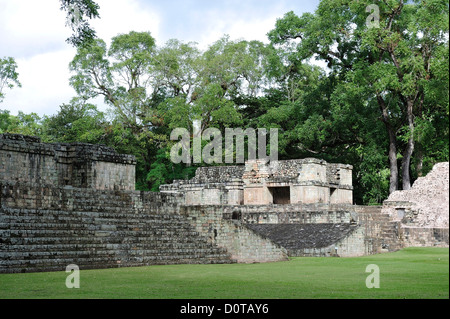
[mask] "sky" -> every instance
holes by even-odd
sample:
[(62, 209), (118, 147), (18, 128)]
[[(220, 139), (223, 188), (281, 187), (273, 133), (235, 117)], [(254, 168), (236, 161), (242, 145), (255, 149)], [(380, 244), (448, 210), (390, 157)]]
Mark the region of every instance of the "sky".
[[(258, 40), (267, 43), (267, 33), (274, 28), (277, 19), (283, 17), (286, 12), (293, 11), (299, 15), (305, 12), (314, 12), (320, 0), (278, 0), (274, 1), (262, 0), (96, 0), (100, 7), (100, 19), (91, 20), (90, 25), (97, 31), (97, 36), (109, 44), (112, 37), (132, 31), (149, 31), (156, 40), (158, 46), (162, 46), (170, 39), (174, 38), (184, 42), (197, 42), (199, 48), (203, 50), (226, 34), (232, 39)], [(60, 104), (68, 103), (76, 94), (69, 84), (70, 72), (68, 66), (77, 52), (66, 40), (71, 34), (71, 29), (66, 26), (66, 12), (60, 11), (60, 0), (0, 0), (0, 58), (13, 57), (17, 63), (21, 88), (4, 89), (5, 98), (0, 105), (0, 109), (10, 111), (14, 116), (20, 111), (27, 113), (35, 112), (41, 116), (57, 114)], [(105, 107), (101, 100), (94, 101), (102, 111)]]

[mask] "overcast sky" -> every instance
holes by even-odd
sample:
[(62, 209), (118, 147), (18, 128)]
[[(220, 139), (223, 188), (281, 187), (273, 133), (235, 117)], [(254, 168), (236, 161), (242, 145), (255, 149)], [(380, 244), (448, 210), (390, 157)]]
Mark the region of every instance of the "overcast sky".
[[(267, 43), (267, 34), (274, 26), (277, 18), (281, 18), (288, 10), (300, 15), (305, 12), (314, 12), (320, 0), (221, 0), (96, 0), (100, 7), (100, 19), (92, 20), (91, 24), (99, 36), (109, 44), (112, 37), (118, 34), (133, 31), (150, 31), (160, 47), (168, 40), (174, 38), (186, 42), (193, 41), (198, 43), (200, 48), (204, 49), (227, 33), (233, 39), (259, 40)], [(69, 84), (70, 73), (67, 67), (77, 51), (64, 41), (71, 35), (71, 29), (65, 26), (65, 13), (60, 10), (60, 0), (0, 0), (0, 57), (14, 57), (18, 65), (19, 80), (23, 87), (4, 91), (6, 97), (0, 105), (0, 109), (6, 109), (15, 115), (19, 110), (26, 113), (35, 112), (42, 116), (56, 114), (61, 104), (69, 102), (76, 94)]]

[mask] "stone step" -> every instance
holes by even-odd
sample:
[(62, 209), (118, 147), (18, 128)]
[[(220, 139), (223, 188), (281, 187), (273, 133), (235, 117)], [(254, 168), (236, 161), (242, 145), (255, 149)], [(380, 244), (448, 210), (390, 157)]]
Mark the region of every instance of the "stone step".
[(75, 261), (70, 259), (60, 260), (57, 264), (53, 262), (48, 263), (44, 263), (41, 261), (23, 261), (19, 263), (7, 265), (0, 264), (0, 273), (40, 272), (55, 271), (65, 271), (67, 265), (74, 264), (80, 267), (80, 271), (92, 269), (117, 268), (130, 267), (136, 267), (160, 265), (194, 264), (230, 264), (237, 263), (237, 261), (226, 256), (218, 257), (203, 257), (189, 256), (188, 258), (180, 259), (169, 259), (159, 256), (145, 259), (146, 260), (140, 259), (124, 261), (120, 260), (111, 260), (107, 262), (101, 259), (95, 260), (91, 259), (85, 260), (79, 260)]
[(65, 251), (31, 251), (23, 252), (19, 251), (11, 252), (0, 252), (0, 262), (18, 260), (43, 260), (50, 259), (73, 258), (105, 258), (123, 256), (130, 257), (139, 256), (149, 258), (152, 256), (170, 256), (170, 258), (178, 258), (178, 256), (207, 256), (211, 257), (225, 255), (217, 249), (211, 248), (189, 248), (175, 249), (174, 248), (161, 250), (153, 249), (152, 250), (138, 249), (96, 250), (86, 250), (86, 249), (74, 251), (75, 250)]
[(8, 256), (12, 253), (53, 252), (80, 251), (98, 251), (135, 250), (146, 251), (146, 253), (156, 253), (167, 250), (193, 250), (197, 249), (202, 250), (213, 250), (221, 253), (227, 251), (223, 248), (216, 247), (204, 242), (205, 243), (193, 242), (178, 242), (180, 243), (155, 241), (154, 242), (136, 243), (108, 243), (96, 244), (74, 243), (50, 244), (6, 245), (2, 244), (1, 247), (0, 255)]
[(81, 231), (99, 231), (136, 232), (156, 232), (160, 233), (161, 231), (172, 232), (188, 232), (193, 228), (188, 224), (179, 223), (160, 225), (162, 224), (95, 224), (71, 223), (67, 224), (57, 223), (13, 223), (9, 224), (3, 222), (0, 226), (0, 232), (21, 232), (19, 231), (27, 232), (36, 231), (59, 230), (66, 231), (64, 230)]
[[(217, 247), (211, 243), (193, 227), (184, 215), (178, 215), (170, 206), (165, 206), (158, 202), (150, 206), (144, 193), (141, 204), (142, 208), (137, 207), (129, 195), (121, 192), (104, 194), (95, 192), (90, 193), (83, 190), (75, 190), (64, 195), (67, 198), (49, 198), (42, 200), (35, 196), (31, 187), (29, 193), (22, 194), (23, 198), (14, 198), (16, 191), (11, 191), (8, 198), (3, 197), (0, 209), (0, 273), (11, 272), (64, 271), (66, 265), (77, 264), (83, 269), (92, 269), (129, 266), (138, 266), (159, 264), (208, 263), (234, 263), (226, 249)], [(20, 207), (36, 207), (33, 209), (25, 209)], [(13, 207), (6, 207), (9, 202)]]
[(145, 213), (138, 214), (134, 211), (131, 213), (126, 213), (122, 209), (120, 213), (110, 212), (94, 212), (78, 211), (74, 212), (54, 211), (19, 210), (2, 209), (2, 214), (0, 217), (0, 222), (14, 222), (12, 221), (22, 222), (28, 220), (40, 219), (44, 221), (67, 220), (71, 221), (98, 220), (103, 220), (107, 222), (126, 220), (130, 222), (134, 222), (143, 220), (148, 221), (152, 221), (160, 223), (164, 223), (168, 221), (179, 221), (186, 222), (185, 218), (179, 215), (173, 214), (169, 216)]
[(84, 229), (63, 229), (59, 228), (38, 230), (34, 229), (20, 229), (0, 230), (0, 243), (7, 241), (11, 243), (28, 238), (34, 240), (41, 238), (44, 240), (48, 238), (76, 240), (78, 239), (83, 240), (83, 238), (94, 241), (100, 240), (101, 241), (109, 240), (122, 241), (126, 239), (134, 241), (134, 239), (142, 241), (147, 238), (148, 240), (165, 239), (170, 239), (180, 237), (185, 238), (204, 238), (195, 230), (187, 228), (163, 229), (159, 228), (155, 229), (139, 229), (117, 230), (110, 230), (110, 228), (103, 228)]

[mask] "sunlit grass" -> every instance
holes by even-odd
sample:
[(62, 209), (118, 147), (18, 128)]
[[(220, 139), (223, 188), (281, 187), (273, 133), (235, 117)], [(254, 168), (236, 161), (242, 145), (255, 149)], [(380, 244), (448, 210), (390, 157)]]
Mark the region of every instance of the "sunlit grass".
[[(445, 248), (409, 248), (399, 252), (354, 258), (294, 258), (287, 262), (254, 264), (208, 265), (177, 265), (95, 270), (80, 270), (80, 289), (68, 289), (65, 284), (68, 274), (64, 272), (20, 274), (0, 274), (0, 298), (44, 298), (72, 298), (173, 299), (305, 299), (321, 298), (370, 299), (376, 298), (391, 299), (407, 298), (424, 299), (449, 298), (449, 250)], [(380, 289), (367, 289), (366, 284), (366, 266), (375, 263), (380, 269)]]

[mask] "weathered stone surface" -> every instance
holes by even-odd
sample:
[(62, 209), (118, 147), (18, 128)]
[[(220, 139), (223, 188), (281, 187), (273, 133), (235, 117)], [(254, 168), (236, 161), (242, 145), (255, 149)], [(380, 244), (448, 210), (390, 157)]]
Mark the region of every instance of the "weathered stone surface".
[[(270, 239), (281, 246), (286, 248), (289, 252), (290, 256), (295, 256), (297, 251), (307, 249), (317, 249), (329, 247), (339, 241), (346, 237), (358, 227), (358, 225), (337, 223), (330, 224), (322, 223), (320, 224), (247, 224), (246, 227), (265, 237)], [(334, 253), (334, 250), (330, 253), (330, 254)]]
[(41, 142), (39, 138), (13, 134), (0, 134), (0, 180), (51, 185), (55, 187), (60, 186), (69, 186), (85, 188), (120, 190), (135, 190), (135, 167), (136, 161), (134, 156), (118, 154), (111, 148), (101, 145), (94, 145), (79, 143), (66, 144), (62, 143), (50, 144)]
[(322, 160), (308, 158), (299, 160), (276, 161), (268, 163), (264, 160), (249, 160), (242, 166), (231, 166), (200, 168), (196, 171), (196, 176), (190, 180), (184, 181), (176, 180), (172, 185), (162, 185), (159, 191), (170, 193), (181, 193), (184, 197), (183, 205), (261, 205), (299, 203), (312, 204), (316, 203), (335, 204), (353, 204), (352, 166), (340, 164), (330, 164)]
[[(121, 155), (106, 147), (78, 143), (70, 144), (44, 144), (38, 138), (6, 133), (0, 137), (0, 272), (60, 271), (70, 264), (78, 264), (82, 269), (186, 263), (266, 262), (286, 260), (287, 256), (359, 256), (397, 250), (408, 245), (429, 246), (448, 246), (448, 163), (440, 165), (427, 177), (416, 182), (408, 193), (394, 193), (383, 207), (352, 206), (351, 166), (340, 164), (330, 164), (318, 159), (282, 161), (268, 165), (263, 161), (251, 161), (242, 166), (200, 168), (194, 179), (161, 186), (161, 193), (134, 191), (134, 158), (127, 155)], [(251, 197), (256, 201), (255, 205), (242, 205)], [(446, 205), (446, 215), (441, 208)]]
[(267, 262), (282, 261), (287, 260), (288, 255), (285, 248), (269, 239), (267, 239), (254, 232), (238, 221), (223, 219), (223, 210), (218, 206), (186, 206), (182, 207), (181, 214), (186, 215), (191, 224), (195, 227), (198, 232), (207, 236), (209, 242), (226, 249), (231, 255), (232, 259), (242, 263)]
[(407, 224), (418, 227), (449, 228), (449, 162), (436, 164), (433, 169), (427, 176), (420, 178), (415, 182), (410, 190), (404, 191), (397, 191), (391, 194), (384, 204), (384, 211), (389, 214), (394, 219), (399, 221), (403, 220)]
[(235, 263), (226, 249), (217, 247), (191, 225), (186, 217), (179, 214), (175, 199), (172, 195), (131, 191), (114, 191), (74, 188), (54, 188), (35, 185), (11, 183), (2, 183), (0, 187), (1, 200), (0, 213), (0, 273), (16, 272), (63, 271), (68, 264), (76, 264), (82, 269), (188, 263)]
[(383, 213), (389, 215), (391, 220), (398, 223), (401, 240), (404, 247), (413, 246), (441, 246), (448, 247), (449, 243), (448, 237), (449, 221), (449, 162), (436, 164), (433, 169), (427, 176), (417, 179), (410, 190), (393, 192), (383, 204)]

